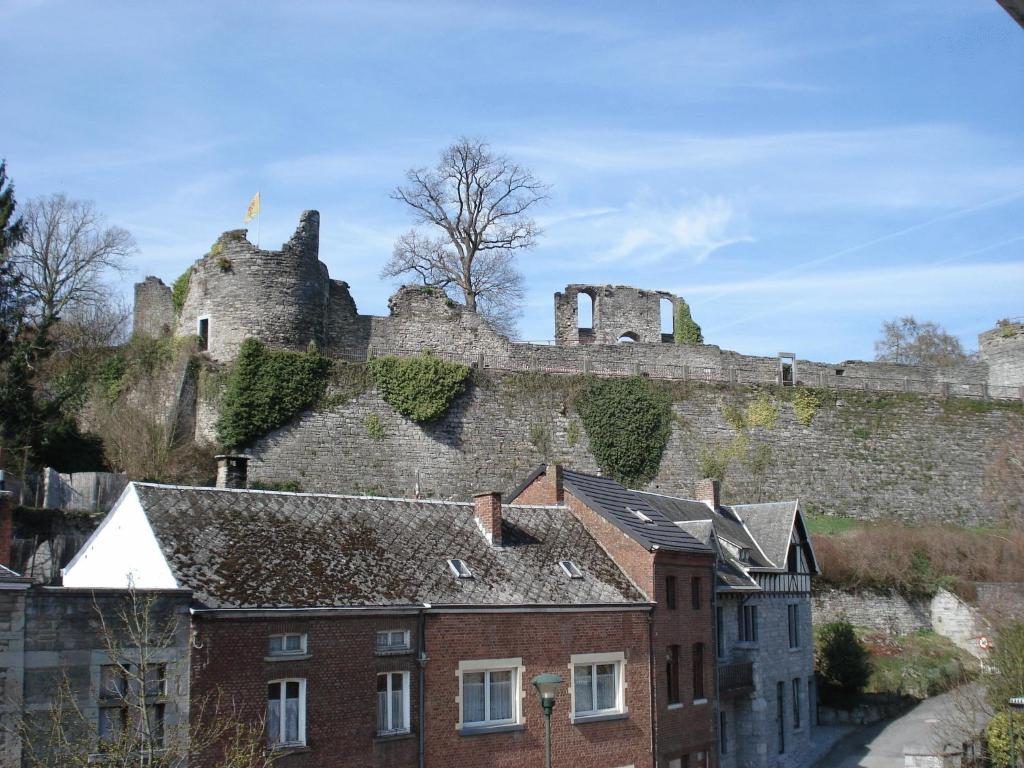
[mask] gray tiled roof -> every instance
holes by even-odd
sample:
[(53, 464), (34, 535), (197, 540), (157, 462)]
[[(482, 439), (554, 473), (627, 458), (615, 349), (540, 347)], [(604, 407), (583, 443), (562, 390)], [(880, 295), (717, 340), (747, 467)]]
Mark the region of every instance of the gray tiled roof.
[(722, 507), (718, 513), (713, 513), (708, 505), (703, 502), (648, 492), (637, 492), (673, 522), (713, 519), (716, 533), (720, 538), (730, 542), (738, 548), (750, 549), (752, 564), (759, 566), (771, 565), (761, 557), (757, 545), (743, 525), (731, 516), (729, 508)]
[(733, 505), (732, 509), (743, 519), (748, 529), (760, 545), (762, 550), (771, 561), (771, 565), (780, 569), (786, 568), (789, 549), (798, 502), (794, 501), (783, 501), (755, 504)]
[[(645, 496), (627, 488), (611, 478), (596, 476), (569, 470), (563, 470), (563, 486), (593, 510), (649, 550), (656, 545), (659, 549), (706, 554), (711, 554), (711, 549), (680, 528), (670, 519), (646, 501)], [(650, 518), (651, 522), (643, 522), (632, 510), (638, 511)]]
[[(179, 586), (192, 589), (196, 600), (209, 608), (389, 606), (428, 602), (436, 605), (615, 604), (645, 601), (643, 597), (566, 507), (504, 506), (503, 548), (493, 548), (486, 542), (474, 518), (472, 504), (326, 495), (246, 491), (135, 484), (142, 505)], [(463, 559), (475, 575), (471, 580), (454, 578), (445, 561), (450, 558)], [(557, 563), (564, 558), (574, 561), (585, 577), (570, 580)]]

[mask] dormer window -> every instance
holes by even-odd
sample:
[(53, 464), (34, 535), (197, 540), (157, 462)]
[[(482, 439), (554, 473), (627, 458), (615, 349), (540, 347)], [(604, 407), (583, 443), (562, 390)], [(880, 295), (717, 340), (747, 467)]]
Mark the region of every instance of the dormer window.
[(473, 578), (473, 574), (467, 565), (460, 559), (449, 559), (447, 562), (450, 569), (455, 577), (467, 579)]
[(268, 656), (275, 657), (305, 655), (307, 652), (307, 635), (299, 633), (282, 634), (272, 635), (268, 638)]
[(749, 563), (751, 560), (751, 548), (739, 548), (739, 560), (744, 563)]
[(654, 524), (654, 522), (649, 516), (642, 512), (628, 507), (626, 509), (633, 514), (642, 522), (649, 524)]
[(577, 566), (571, 560), (563, 560), (559, 562), (559, 564), (563, 571), (572, 579), (582, 579), (583, 575)]

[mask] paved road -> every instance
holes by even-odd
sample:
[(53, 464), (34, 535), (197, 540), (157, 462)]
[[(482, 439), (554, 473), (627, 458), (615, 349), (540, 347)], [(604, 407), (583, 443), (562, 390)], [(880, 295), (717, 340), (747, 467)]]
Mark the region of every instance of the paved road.
[(925, 700), (897, 719), (883, 722), (857, 731), (845, 737), (827, 754), (815, 764), (814, 768), (904, 768), (903, 749), (909, 745), (931, 747), (937, 742), (936, 733), (949, 709), (952, 693)]

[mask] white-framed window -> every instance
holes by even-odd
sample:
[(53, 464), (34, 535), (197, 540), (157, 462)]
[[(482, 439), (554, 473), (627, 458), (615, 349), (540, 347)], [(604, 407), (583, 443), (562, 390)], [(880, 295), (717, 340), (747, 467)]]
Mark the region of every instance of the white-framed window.
[(270, 635), (268, 639), (268, 657), (304, 655), (307, 653), (307, 635), (303, 633), (288, 633), (280, 634)]
[(521, 681), (524, 669), (521, 658), (463, 661), (459, 663), (460, 692), (459, 701), (460, 720), (459, 727), (463, 730), (516, 725), (522, 722), (522, 686)]
[(472, 571), (464, 561), (460, 559), (449, 559), (447, 562), (450, 570), (457, 578), (473, 578)]
[(654, 524), (654, 521), (645, 513), (627, 506), (626, 509), (637, 517), (641, 522), (649, 524)]
[(389, 735), (409, 732), (410, 711), (409, 672), (384, 672), (377, 675), (378, 722), (377, 729), (378, 735)]
[(399, 651), (405, 651), (410, 649), (410, 630), (384, 630), (376, 632), (376, 651), (379, 653), (387, 653)]
[(613, 653), (575, 654), (570, 656), (571, 688), (571, 718), (574, 722), (592, 717), (620, 714), (626, 713), (624, 690), (624, 652)]
[(306, 741), (306, 679), (282, 679), (268, 682), (266, 728), (268, 742), (274, 746), (304, 746)]
[(582, 579), (583, 575), (582, 573), (573, 561), (569, 560), (563, 560), (558, 563), (567, 576), (572, 579)]

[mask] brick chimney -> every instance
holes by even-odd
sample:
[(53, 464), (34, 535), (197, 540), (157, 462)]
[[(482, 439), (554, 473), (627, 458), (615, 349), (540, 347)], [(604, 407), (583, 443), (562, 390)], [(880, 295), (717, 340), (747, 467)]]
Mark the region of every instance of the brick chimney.
[(0, 489), (0, 564), (11, 568), (12, 562), (13, 518), (13, 493)]
[(499, 547), (502, 545), (502, 496), (500, 492), (490, 491), (477, 494), (473, 496), (475, 517), (482, 528), (491, 546)]
[(720, 481), (712, 478), (706, 478), (699, 481), (696, 486), (695, 493), (696, 499), (703, 502), (713, 510), (717, 510), (720, 505)]
[(217, 467), (216, 488), (243, 489), (247, 487), (247, 465), (250, 457), (243, 455), (216, 455)]
[(546, 468), (546, 477), (553, 491), (553, 499), (551, 503), (556, 504), (564, 504), (563, 465), (556, 463), (554, 464), (548, 464)]

